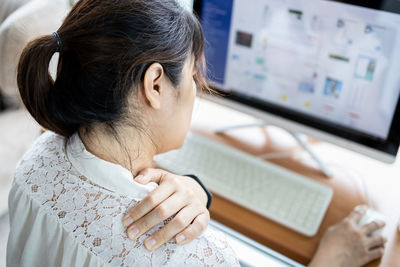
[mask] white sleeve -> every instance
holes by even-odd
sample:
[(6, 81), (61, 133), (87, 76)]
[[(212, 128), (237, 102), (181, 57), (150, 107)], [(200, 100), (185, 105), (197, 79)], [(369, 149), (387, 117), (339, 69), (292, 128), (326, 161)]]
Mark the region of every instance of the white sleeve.
[(10, 208), (9, 212), (10, 216), (10, 232), (7, 247), (7, 266), (13, 267), (22, 266), (29, 266), (36, 267), (51, 266), (80, 267), (105, 266), (104, 262), (95, 255), (89, 252), (88, 249), (81, 244), (56, 221), (54, 217), (50, 216), (42, 211), (38, 205), (20, 188), (14, 184), (10, 192), (9, 198)]

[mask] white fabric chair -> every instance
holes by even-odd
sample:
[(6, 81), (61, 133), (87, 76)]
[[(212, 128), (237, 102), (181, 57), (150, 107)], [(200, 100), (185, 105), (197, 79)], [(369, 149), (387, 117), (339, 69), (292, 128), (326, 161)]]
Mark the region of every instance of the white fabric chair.
[(29, 1), (31, 0), (0, 0), (0, 24), (12, 13), (17, 9)]
[[(68, 1), (64, 0), (31, 0), (11, 14), (0, 26), (0, 87), (8, 100), (20, 105), (16, 79), (18, 62), (23, 49), (30, 41), (41, 35), (50, 34), (58, 29), (69, 10), (70, 6)], [(52, 70), (56, 67), (52, 65)]]

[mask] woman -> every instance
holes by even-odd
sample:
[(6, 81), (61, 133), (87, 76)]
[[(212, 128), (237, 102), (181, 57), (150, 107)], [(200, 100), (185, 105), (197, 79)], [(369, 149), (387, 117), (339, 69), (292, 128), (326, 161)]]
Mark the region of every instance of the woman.
[[(207, 265), (238, 266), (238, 261), (222, 235), (207, 229), (199, 236), (209, 219), (206, 194), (195, 180), (151, 168), (153, 156), (182, 146), (189, 127), (196, 87), (207, 88), (203, 76), (203, 36), (199, 22), (191, 13), (183, 9), (173, 0), (81, 0), (74, 6), (57, 33), (39, 38), (28, 45), (21, 57), (18, 74), (18, 83), (22, 100), (33, 117), (45, 128), (51, 130), (42, 135), (25, 155), (17, 169), (10, 199), (11, 232), (9, 238), (7, 261), (9, 266), (156, 266)], [(356, 210), (343, 222), (330, 229), (321, 243), (312, 265), (336, 265), (359, 266), (382, 255), (383, 239), (367, 236), (382, 225), (376, 223), (358, 228), (357, 223), (364, 211)], [(49, 62), (56, 51), (60, 54), (57, 77), (54, 82), (48, 73)]]

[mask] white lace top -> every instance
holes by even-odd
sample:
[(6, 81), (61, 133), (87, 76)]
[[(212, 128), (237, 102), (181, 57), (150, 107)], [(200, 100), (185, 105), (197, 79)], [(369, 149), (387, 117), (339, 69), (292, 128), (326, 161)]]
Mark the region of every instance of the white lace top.
[(78, 135), (71, 137), (68, 142), (63, 138), (51, 132), (45, 132), (34, 144), (24, 156), (16, 170), (14, 182), (9, 197), (9, 206), (11, 230), (9, 236), (7, 251), (7, 266), (119, 266), (239, 266), (238, 260), (222, 234), (208, 229), (198, 238), (182, 247), (171, 241), (152, 252), (146, 250), (143, 244), (145, 238), (166, 223), (159, 225), (135, 241), (129, 240), (122, 224), (123, 215), (157, 185), (149, 184), (144, 186), (134, 182), (132, 174), (121, 166), (104, 161), (89, 153), (85, 148)]

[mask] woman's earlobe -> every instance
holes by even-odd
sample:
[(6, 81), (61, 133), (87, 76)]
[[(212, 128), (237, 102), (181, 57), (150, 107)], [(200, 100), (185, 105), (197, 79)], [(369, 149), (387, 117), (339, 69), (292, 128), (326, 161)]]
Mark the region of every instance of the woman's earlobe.
[(151, 87), (150, 86), (150, 90), (145, 87), (144, 90), (145, 96), (147, 100), (147, 101), (152, 108), (157, 110), (160, 109), (161, 105), (161, 100), (160, 87), (159, 85), (155, 85)]

